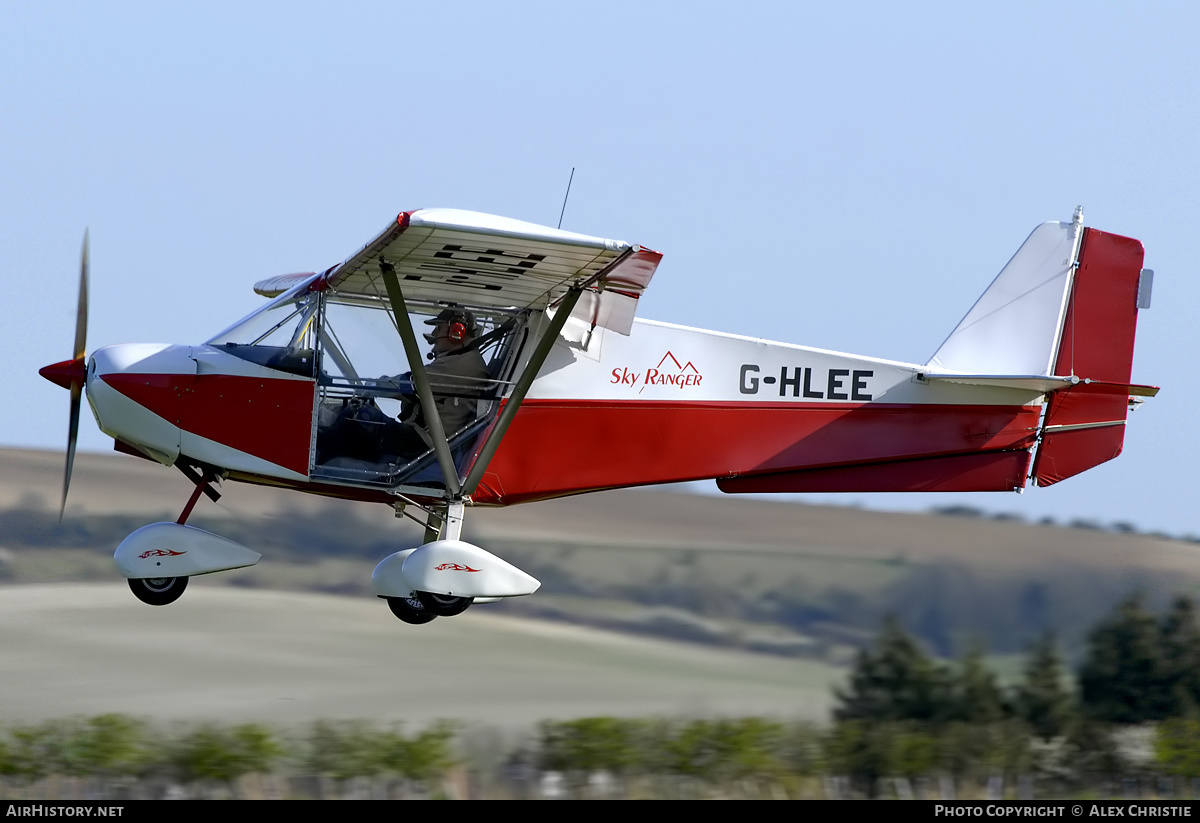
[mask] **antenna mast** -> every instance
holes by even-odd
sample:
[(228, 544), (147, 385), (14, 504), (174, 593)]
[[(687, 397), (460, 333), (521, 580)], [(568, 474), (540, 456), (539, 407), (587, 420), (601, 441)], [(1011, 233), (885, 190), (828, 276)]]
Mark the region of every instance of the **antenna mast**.
[(561, 229), (563, 217), (572, 182), (575, 169), (576, 168), (572, 167), (569, 180), (560, 215), (557, 228)]

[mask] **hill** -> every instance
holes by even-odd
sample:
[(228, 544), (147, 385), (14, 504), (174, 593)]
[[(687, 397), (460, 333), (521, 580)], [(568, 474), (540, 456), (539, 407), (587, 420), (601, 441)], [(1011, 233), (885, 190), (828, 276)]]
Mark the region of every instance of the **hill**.
[[(981, 637), (998, 653), (1017, 653), (1044, 630), (1053, 629), (1076, 651), (1086, 631), (1120, 597), (1138, 588), (1157, 598), (1200, 590), (1200, 545), (1140, 534), (961, 516), (909, 514), (642, 489), (607, 492), (504, 509), (472, 509), (466, 536), (525, 568), (544, 582), (538, 595), (487, 609), (837, 662), (874, 632), (884, 614), (896, 613), (939, 654), (954, 655), (967, 637)], [(2, 573), (14, 583), (114, 578), (108, 554), (125, 533), (150, 520), (174, 519), (190, 491), (190, 483), (174, 470), (120, 455), (79, 454), (65, 523), (59, 527), (54, 503), (61, 481), (60, 454), (0, 449), (0, 546), (9, 552)], [(265, 554), (257, 568), (211, 577), (218, 584), (369, 596), (369, 569), (387, 553), (420, 541), (421, 529), (384, 506), (352, 503), (239, 484), (227, 484), (219, 505), (202, 500), (191, 522), (244, 542)]]

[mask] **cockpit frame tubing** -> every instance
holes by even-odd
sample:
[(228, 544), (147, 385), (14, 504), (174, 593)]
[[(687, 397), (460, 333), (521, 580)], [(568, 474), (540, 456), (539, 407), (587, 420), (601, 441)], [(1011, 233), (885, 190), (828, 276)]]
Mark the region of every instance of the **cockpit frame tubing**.
[(554, 316), (543, 333), (508, 398), (496, 423), (489, 434), (462, 486), (464, 496), (473, 494), (519, 408), (583, 291), (582, 287), (576, 286), (570, 289), (556, 308)]
[(401, 337), (409, 364), (413, 381), (428, 429), (436, 456), (442, 471), (446, 487), (446, 498), (459, 498), (462, 489), (447, 439), (433, 395), (403, 295), (394, 268), (381, 260), (381, 274), (393, 309), (395, 323)]

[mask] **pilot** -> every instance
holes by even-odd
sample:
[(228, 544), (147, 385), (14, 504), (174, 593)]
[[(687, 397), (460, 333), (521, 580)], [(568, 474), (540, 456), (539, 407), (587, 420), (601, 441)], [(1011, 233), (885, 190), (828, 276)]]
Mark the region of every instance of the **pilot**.
[[(434, 327), (425, 337), (432, 347), (429, 357), (433, 359), (425, 368), (444, 433), (449, 437), (475, 419), (478, 398), (486, 386), (487, 366), (475, 343), (479, 331), (472, 313), (464, 308), (450, 307), (424, 323)], [(381, 388), (393, 387), (404, 396), (399, 422), (390, 422), (384, 434), (383, 453), (410, 457), (422, 453), (432, 446), (421, 406), (414, 396), (410, 372), (392, 377), (382, 376), (376, 383)]]

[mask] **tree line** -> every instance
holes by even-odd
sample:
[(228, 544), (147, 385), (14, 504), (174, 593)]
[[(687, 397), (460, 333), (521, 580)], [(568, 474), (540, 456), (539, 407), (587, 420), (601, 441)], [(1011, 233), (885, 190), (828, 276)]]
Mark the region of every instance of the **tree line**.
[(1127, 597), (1088, 633), (1083, 659), (1076, 673), (1069, 672), (1052, 633), (1045, 634), (1028, 649), (1020, 679), (1005, 687), (984, 663), (984, 647), (972, 644), (959, 660), (949, 663), (933, 658), (894, 619), (888, 620), (872, 646), (860, 650), (846, 685), (837, 689), (832, 736), (846, 772), (869, 786), (884, 775), (944, 773), (1057, 773), (1064, 783), (1130, 770), (1119, 748), (1120, 729), (1157, 722), (1153, 733), (1154, 769), (1163, 774), (1200, 777), (1200, 634), (1196, 606), (1191, 597), (1177, 597), (1160, 617), (1149, 611), (1140, 595)]
[(1028, 649), (1021, 679), (1009, 688), (1002, 688), (993, 672), (984, 664), (984, 647), (973, 643), (959, 661), (949, 664), (927, 655), (919, 643), (893, 619), (888, 619), (873, 645), (859, 651), (847, 685), (837, 690), (836, 721), (915, 721), (936, 725), (949, 722), (985, 723), (1008, 719), (1020, 720), (1042, 739), (1063, 735), (1082, 722), (1132, 724), (1195, 716), (1200, 705), (1200, 625), (1195, 602), (1188, 596), (1177, 597), (1161, 617), (1149, 612), (1140, 595), (1129, 596), (1089, 632), (1081, 665), (1074, 679), (1068, 672), (1052, 633), (1045, 634)]

